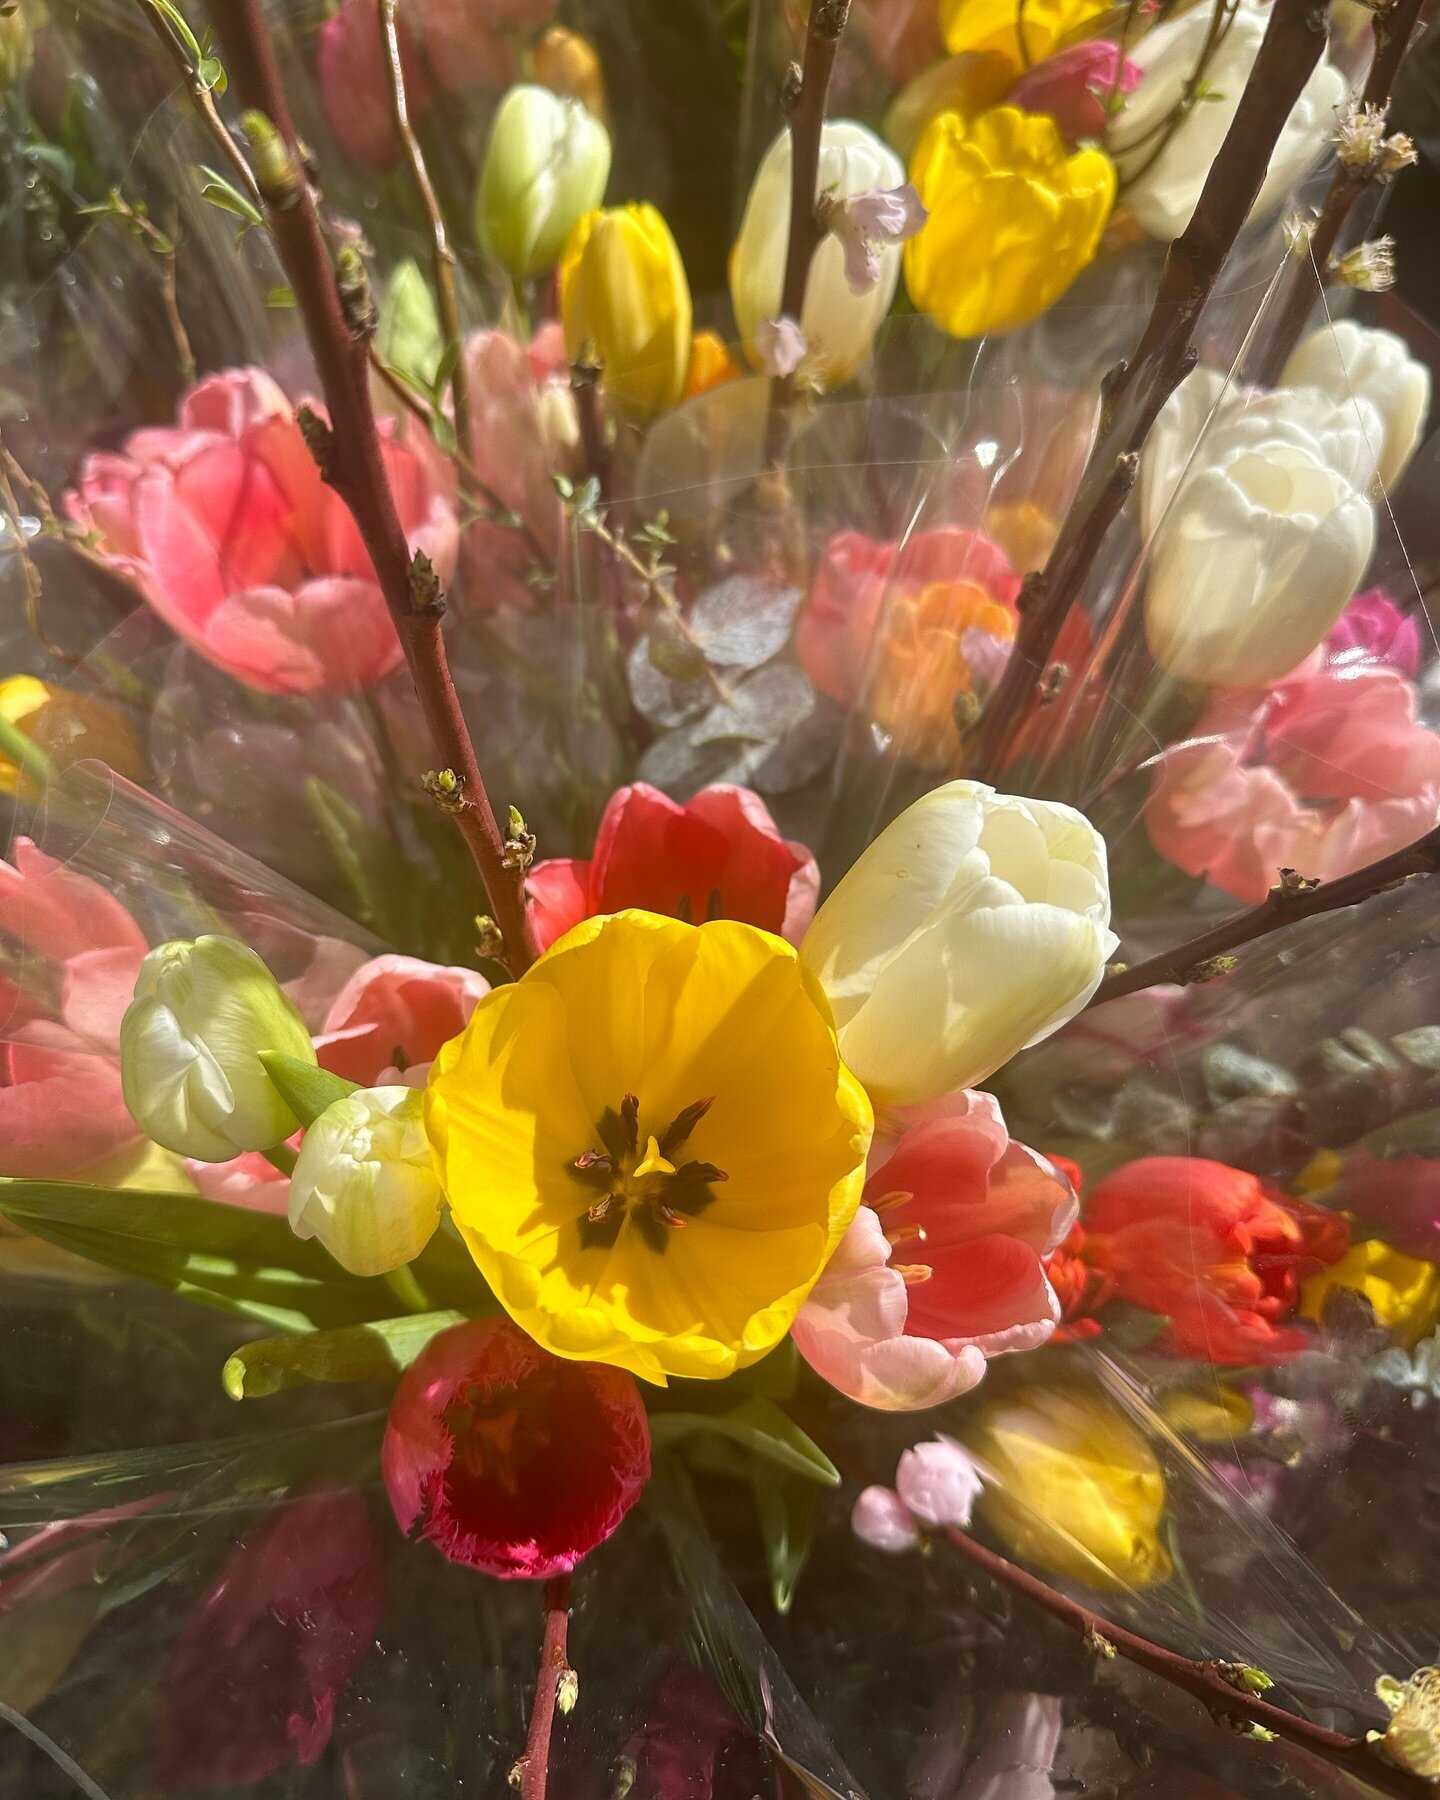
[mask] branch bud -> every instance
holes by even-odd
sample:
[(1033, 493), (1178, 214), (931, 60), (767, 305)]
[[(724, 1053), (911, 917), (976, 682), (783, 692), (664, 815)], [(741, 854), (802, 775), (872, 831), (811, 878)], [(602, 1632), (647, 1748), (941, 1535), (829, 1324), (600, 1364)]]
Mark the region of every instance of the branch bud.
[(1331, 258), (1327, 269), (1331, 279), (1364, 292), (1383, 292), (1392, 287), (1396, 279), (1395, 262), (1395, 241), (1390, 235), (1363, 242), (1342, 256)]
[(537, 845), (536, 836), (528, 830), (523, 816), (515, 806), (511, 805), (508, 811), (508, 835), (505, 841), (502, 860), (504, 868), (511, 870), (527, 871), (533, 862)]
[(417, 615), (437, 618), (442, 617), (446, 609), (446, 601), (441, 585), (430, 558), (421, 550), (416, 550), (413, 556), (409, 573), (409, 587), (412, 609)]
[(336, 277), (342, 311), (348, 326), (356, 337), (367, 340), (373, 336), (378, 326), (378, 315), (364, 263), (358, 251), (353, 246), (345, 245), (336, 254)]
[(296, 418), (306, 446), (318, 468), (323, 480), (330, 482), (333, 476), (335, 439), (332, 428), (306, 403), (297, 408)]
[(422, 778), (422, 786), (427, 794), (441, 811), (451, 815), (457, 815), (465, 810), (469, 803), (464, 793), (464, 778), (451, 769), (446, 768), (438, 771), (429, 771)]
[(298, 201), (302, 188), (301, 173), (283, 136), (265, 113), (252, 109), (243, 113), (241, 123), (249, 146), (257, 186), (267, 205), (280, 210), (288, 209)]
[(496, 921), (488, 914), (477, 915), (475, 922), (477, 934), (476, 948), (478, 956), (484, 959), (499, 961), (504, 959), (504, 936)]

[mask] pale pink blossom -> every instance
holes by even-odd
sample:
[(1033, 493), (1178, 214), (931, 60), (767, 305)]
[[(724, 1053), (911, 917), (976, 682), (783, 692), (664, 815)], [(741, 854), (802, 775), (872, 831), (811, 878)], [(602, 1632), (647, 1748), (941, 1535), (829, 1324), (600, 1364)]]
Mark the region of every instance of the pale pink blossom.
[(897, 1463), (896, 1484), (897, 1495), (913, 1518), (932, 1528), (968, 1528), (983, 1482), (973, 1459), (956, 1440), (942, 1434), (931, 1440), (919, 1443), (903, 1452)]
[(43, 1179), (71, 1174), (137, 1143), (141, 1135), (124, 1103), (119, 1076), (118, 1027), (147, 947), (145, 937), (124, 907), (96, 883), (65, 868), (24, 836), (16, 840), (13, 865), (0, 862), (0, 938), (14, 954), (17, 979), (0, 983), (0, 1174)]
[(850, 291), (858, 296), (869, 293), (879, 284), (882, 275), (881, 246), (902, 244), (917, 233), (925, 223), (929, 214), (913, 185), (907, 182), (891, 190), (870, 189), (845, 199), (829, 201), (822, 209), (826, 227), (840, 242), (844, 252), (844, 272)]
[(763, 320), (755, 327), (754, 346), (762, 371), (773, 378), (786, 378), (796, 373), (804, 360), (808, 347), (803, 329), (797, 320), (787, 315)]
[[(87, 456), (66, 508), (78, 526), (96, 534), (97, 551), (135, 581), (157, 613), (192, 649), (248, 685), (283, 696), (349, 692), (371, 686), (400, 664), (400, 645), (355, 521), (337, 493), (322, 481), (290, 401), (264, 371), (249, 367), (209, 376), (183, 397), (177, 426), (136, 431), (120, 452)], [(459, 537), (450, 476), (428, 445), (413, 444), (394, 420), (381, 424), (385, 472), (410, 546), (428, 555), (443, 585), (454, 572)]]
[(1058, 1697), (1033, 1693), (1007, 1692), (992, 1703), (987, 1714), (983, 1744), (956, 1791), (953, 1800), (1054, 1800), (1055, 1790), (1052, 1773), (1062, 1731), (1062, 1703)]
[(796, 1319), (792, 1334), (802, 1355), (829, 1383), (860, 1403), (887, 1410), (916, 1410), (941, 1404), (977, 1385), (991, 1356), (1036, 1346), (1051, 1336), (1060, 1312), (1044, 1264), (1074, 1223), (1078, 1204), (1068, 1178), (1049, 1160), (1009, 1138), (998, 1103), (988, 1094), (961, 1091), (905, 1132), (871, 1175), (861, 1209)]
[(890, 1553), (900, 1553), (914, 1548), (919, 1543), (919, 1532), (916, 1520), (894, 1489), (881, 1485), (873, 1485), (864, 1489), (857, 1498), (852, 1510), (851, 1525), (856, 1536), (871, 1547)]
[(1310, 665), (1267, 690), (1216, 690), (1188, 739), (1163, 751), (1144, 815), (1155, 850), (1190, 875), (1200, 876), (1249, 905), (1263, 900), (1285, 867), (1326, 882), (1414, 842), (1440, 819), (1440, 738), (1418, 721), (1413, 687), (1389, 666), (1343, 657), (1317, 670)]

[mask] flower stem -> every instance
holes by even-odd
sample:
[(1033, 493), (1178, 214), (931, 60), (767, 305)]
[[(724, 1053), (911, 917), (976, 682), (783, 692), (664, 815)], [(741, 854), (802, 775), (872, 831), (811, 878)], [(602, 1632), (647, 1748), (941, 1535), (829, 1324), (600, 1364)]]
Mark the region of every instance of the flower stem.
[(408, 1312), (418, 1315), (431, 1311), (433, 1304), (423, 1291), (410, 1263), (388, 1272), (383, 1278), (388, 1286)]
[(565, 1575), (546, 1582), (541, 1599), (545, 1631), (525, 1750), (518, 1766), (521, 1800), (547, 1800), (550, 1739), (562, 1678), (568, 1673), (568, 1623), (572, 1589), (572, 1577)]
[(451, 674), (441, 628), (444, 603), (437, 586), (412, 560), (388, 482), (370, 393), (368, 296), (352, 287), (343, 300), (259, 0), (231, 0), (214, 12), (230, 78), (242, 103), (275, 133), (271, 168), (255, 170), (267, 222), (296, 299), (330, 414), (323, 446), (324, 476), (351, 509), (402, 644), (439, 763), (455, 777), (450, 789), (460, 800), (449, 809), (481, 877), (503, 938), (502, 961), (518, 977), (538, 953), (525, 901), (523, 869), (509, 856), (483, 781)]
[(1245, 1721), (1310, 1752), (1395, 1800), (1435, 1800), (1435, 1785), (1390, 1764), (1362, 1737), (1353, 1737), (1321, 1727), (1260, 1698), (1235, 1682), (1226, 1664), (1193, 1660), (1106, 1620), (952, 1526), (943, 1533), (951, 1546), (991, 1580), (1028, 1601), (1093, 1645), (1101, 1656), (1114, 1652), (1198, 1699), (1218, 1722)]
[[(791, 138), (792, 160), (790, 223), (779, 316), (802, 321), (811, 265), (825, 234), (818, 217), (820, 156), (831, 81), (840, 41), (848, 20), (850, 0), (810, 0), (803, 67), (792, 65), (786, 81), (783, 103)], [(794, 375), (773, 377), (771, 384), (765, 446), (766, 466), (775, 471), (782, 466), (789, 446), (790, 417), (795, 395)]]
[(265, 1159), (279, 1172), (288, 1178), (293, 1175), (297, 1160), (297, 1154), (288, 1144), (283, 1142), (268, 1149), (262, 1153)]
[(1326, 14), (1310, 0), (1273, 0), (1257, 59), (1230, 127), (1212, 165), (1190, 224), (1169, 248), (1149, 319), (1132, 359), (1111, 369), (1102, 386), (1102, 419), (1079, 489), (1043, 569), (1027, 577), (1020, 598), (1020, 625), (1013, 651), (983, 714), (970, 751), (968, 773), (992, 781), (1004, 770), (1010, 745), (1039, 696), (1050, 655), (1138, 475), (1141, 447), (1167, 399), (1195, 364), (1195, 330), (1228, 255), (1250, 213), (1280, 133), (1324, 49), (1328, 30)]
[[(397, 0), (376, 0), (386, 64), (387, 83), (392, 115), (413, 186), (426, 219), (439, 318), (446, 351), (454, 351), (450, 380), (457, 444), (468, 453), (473, 443), (468, 372), (465, 360), (455, 281), (456, 256), (449, 242), (446, 223), (410, 117), (397, 19)], [(465, 470), (457, 458), (462, 478)]]
[[(1340, 236), (1372, 179), (1339, 161), (1307, 245), (1296, 251), (1292, 266), (1282, 280), (1285, 285), (1276, 323), (1251, 378), (1259, 384), (1273, 387), (1308, 322), (1317, 291), (1311, 281), (1312, 270), (1322, 286), (1327, 281), (1329, 260)], [(1373, 8), (1371, 24), (1376, 48), (1361, 103), (1388, 109), (1396, 77), (1410, 45), (1424, 0), (1391, 0)]]
[(1415, 876), (1440, 873), (1440, 827), (1405, 848), (1349, 874), (1324, 883), (1307, 882), (1292, 871), (1281, 871), (1282, 879), (1262, 903), (1203, 934), (1132, 967), (1117, 969), (1104, 978), (1087, 1005), (1092, 1007), (1160, 983), (1186, 984), (1213, 978), (1229, 971), (1215, 962), (1234, 950), (1297, 921), (1354, 906)]

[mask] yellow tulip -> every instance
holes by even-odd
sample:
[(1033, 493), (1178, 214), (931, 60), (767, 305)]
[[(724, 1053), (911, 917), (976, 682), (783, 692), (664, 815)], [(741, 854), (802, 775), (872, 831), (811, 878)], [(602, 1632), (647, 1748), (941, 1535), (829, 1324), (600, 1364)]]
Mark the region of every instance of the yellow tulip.
[(559, 266), (559, 296), (567, 353), (573, 362), (592, 358), (601, 369), (606, 390), (633, 420), (643, 424), (676, 404), (683, 395), (690, 357), (693, 314), (690, 290), (680, 252), (663, 217), (653, 205), (633, 204), (591, 212), (579, 220), (570, 236)]
[[(42, 757), (61, 770), (81, 758), (95, 757), (132, 780), (145, 778), (144, 756), (129, 723), (119, 712), (88, 695), (54, 687), (28, 674), (0, 679), (0, 721), (32, 742)], [(0, 749), (0, 793), (16, 794), (24, 778), (15, 757)]]
[(986, 1409), (964, 1439), (987, 1481), (978, 1507), (985, 1522), (1019, 1558), (1097, 1590), (1143, 1589), (1165, 1581), (1171, 1573), (1171, 1561), (1158, 1536), (1166, 1499), (1165, 1479), (1149, 1444), (1126, 1416), (1103, 1395), (1080, 1388), (1032, 1386)]
[[(45, 683), (30, 675), (16, 675), (0, 681), (0, 719), (28, 738), (32, 736), (35, 720), (51, 699), (52, 691)], [(13, 794), (18, 791), (21, 779), (20, 765), (10, 757), (0, 753), (0, 792)]]
[(1016, 77), (1026, 68), (1045, 59), (1071, 35), (1109, 9), (1109, 0), (1023, 0), (946, 0), (941, 0), (941, 24), (947, 48), (952, 55), (974, 52), (994, 52), (1007, 58)]
[(684, 397), (688, 399), (696, 397), (730, 381), (741, 377), (747, 372), (732, 356), (720, 335), (710, 329), (694, 333)]
[(904, 250), (905, 277), (913, 303), (953, 337), (966, 338), (1022, 326), (1054, 303), (1093, 259), (1114, 201), (1117, 176), (1105, 152), (1092, 146), (1069, 153), (1053, 119), (1000, 105), (969, 121), (953, 112), (940, 115), (928, 126), (911, 166), (911, 180), (931, 216)]
[(699, 926), (632, 910), (586, 921), (567, 934), (518, 981), (483, 997), (463, 1035), (444, 1046), (433, 1065), (426, 1097), (426, 1124), (442, 1186), (469, 1251), (502, 1305), (528, 1334), (556, 1355), (617, 1365), (662, 1386), (670, 1376), (718, 1379), (756, 1361), (779, 1342), (859, 1207), (874, 1116), (864, 1091), (840, 1061), (825, 995), (786, 941), (748, 925), (723, 920)]
[(1377, 1324), (1391, 1332), (1404, 1347), (1413, 1347), (1440, 1323), (1440, 1272), (1433, 1263), (1406, 1255), (1375, 1239), (1355, 1244), (1341, 1260), (1307, 1279), (1302, 1285), (1300, 1315), (1318, 1322), (1324, 1315), (1327, 1299), (1337, 1289), (1348, 1289), (1362, 1296), (1369, 1303)]
[(883, 135), (888, 143), (908, 163), (932, 119), (950, 110), (971, 116), (1000, 103), (1016, 80), (1013, 59), (993, 50), (966, 53), (948, 58), (915, 77), (892, 102), (885, 116)]
[(1202, 1443), (1230, 1444), (1237, 1438), (1245, 1436), (1254, 1426), (1255, 1410), (1250, 1401), (1232, 1388), (1218, 1384), (1205, 1392), (1184, 1388), (1171, 1389), (1160, 1396), (1156, 1408), (1170, 1426), (1183, 1435)]

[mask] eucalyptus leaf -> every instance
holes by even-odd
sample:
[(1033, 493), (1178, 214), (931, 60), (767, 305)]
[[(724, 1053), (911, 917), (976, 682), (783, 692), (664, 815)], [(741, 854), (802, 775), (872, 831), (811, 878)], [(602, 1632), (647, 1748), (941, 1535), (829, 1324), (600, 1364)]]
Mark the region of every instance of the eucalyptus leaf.
[(652, 1439), (658, 1446), (675, 1445), (696, 1434), (714, 1433), (735, 1443), (752, 1454), (809, 1481), (828, 1486), (839, 1486), (840, 1473), (820, 1448), (773, 1402), (754, 1398), (726, 1412), (712, 1413), (652, 1412), (650, 1420)]
[(743, 676), (729, 684), (729, 700), (717, 702), (691, 730), (697, 745), (730, 738), (769, 745), (778, 742), (808, 718), (815, 708), (815, 692), (804, 672), (791, 663), (775, 662)]
[(780, 585), (754, 574), (735, 574), (702, 592), (694, 603), (689, 620), (690, 629), (711, 666), (753, 670), (773, 659), (787, 645), (804, 593), (797, 587)]
[(237, 1400), (267, 1396), (284, 1389), (312, 1382), (336, 1383), (388, 1379), (406, 1370), (437, 1334), (465, 1320), (466, 1314), (449, 1309), (373, 1321), (352, 1327), (266, 1338), (241, 1347), (225, 1362), (222, 1377), (227, 1394)]
[(260, 1060), (270, 1078), (300, 1122), (308, 1128), (331, 1105), (358, 1090), (358, 1084), (299, 1059), (277, 1052), (261, 1051)]
[(679, 679), (662, 666), (667, 660), (662, 646), (658, 663), (652, 654), (651, 639), (646, 637), (637, 642), (630, 655), (627, 668), (629, 690), (636, 709), (654, 724), (666, 727), (677, 727), (699, 718), (713, 701), (713, 690), (701, 676)]

